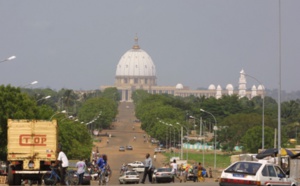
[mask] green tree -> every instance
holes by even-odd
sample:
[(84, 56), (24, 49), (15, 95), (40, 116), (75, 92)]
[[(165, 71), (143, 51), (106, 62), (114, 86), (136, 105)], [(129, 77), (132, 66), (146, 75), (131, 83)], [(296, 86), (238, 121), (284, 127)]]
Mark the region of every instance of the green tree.
[(34, 100), (30, 99), (28, 95), (24, 93), (21, 93), (20, 88), (13, 87), (9, 85), (7, 86), (2, 86), (4, 85), (0, 86), (0, 100), (1, 104), (0, 111), (0, 159), (6, 159), (6, 155), (7, 151), (6, 152), (7, 144), (7, 120), (10, 119), (33, 119), (38, 118), (38, 114), (41, 113), (41, 112), (36, 105), (36, 103)]
[[(241, 146), (243, 147), (243, 151), (251, 153), (258, 153), (258, 149), (262, 148), (261, 147), (262, 139), (262, 126), (254, 126), (246, 131), (246, 133), (241, 139)], [(264, 126), (264, 144), (266, 149), (268, 148), (272, 148), (274, 145), (274, 129), (270, 127), (266, 126), (265, 128)]]
[[(226, 147), (228, 149), (222, 149), (230, 152), (233, 151), (235, 146), (240, 146), (241, 144), (241, 138), (245, 135), (247, 130), (255, 126), (262, 126), (262, 115), (260, 114), (253, 113), (247, 114), (241, 113), (243, 114), (234, 114), (227, 117), (220, 121), (218, 125), (219, 130), (217, 132), (218, 136), (217, 140), (221, 142), (222, 146)], [(275, 127), (275, 123), (270, 116), (265, 116), (265, 126)], [(261, 140), (260, 143), (259, 142), (261, 138), (254, 138), (252, 143), (261, 144)], [(262, 132), (258, 133), (262, 135)]]
[(120, 94), (117, 89), (118, 88), (113, 87), (111, 88), (106, 88), (102, 93), (101, 97), (103, 97), (111, 99), (115, 101), (116, 102), (120, 101)]
[(111, 99), (106, 98), (102, 97), (94, 97), (96, 98), (91, 98), (87, 100), (82, 105), (82, 106), (79, 111), (78, 116), (80, 120), (86, 123), (92, 121), (94, 122), (90, 124), (92, 128), (105, 129), (111, 127), (111, 124), (114, 118), (116, 117), (117, 113), (117, 103)]
[(93, 143), (92, 138), (88, 130), (86, 125), (79, 122), (76, 122), (72, 120), (64, 120), (60, 122), (59, 123), (59, 143), (63, 144), (64, 151), (67, 153), (69, 159), (78, 159), (80, 158), (89, 159), (90, 157), (91, 152)]

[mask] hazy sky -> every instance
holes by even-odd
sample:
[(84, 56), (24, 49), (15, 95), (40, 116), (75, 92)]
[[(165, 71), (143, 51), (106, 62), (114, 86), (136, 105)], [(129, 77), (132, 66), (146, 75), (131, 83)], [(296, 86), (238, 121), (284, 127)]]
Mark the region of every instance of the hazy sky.
[[(80, 0), (53, 0), (49, 1), (31, 0), (1, 0), (0, 5), (0, 61), (15, 54), (16, 59), (8, 62), (0, 63), (0, 84), (18, 86), (24, 86), (35, 80), (39, 82), (32, 88), (51, 88), (57, 90), (64, 88), (79, 90), (91, 90), (97, 89), (102, 85), (113, 85), (117, 65), (122, 55), (133, 46), (136, 33), (138, 35), (140, 47), (150, 55), (156, 67), (158, 85), (175, 86), (178, 82), (193, 89), (200, 87), (207, 88), (211, 84), (220, 85), (223, 89), (230, 83), (237, 87), (241, 69), (264, 84), (267, 89), (275, 89), (279, 87), (279, 68), (280, 64), (279, 35), (279, 0), (146, 0), (109, 0), (105, 1), (95, 0), (84, 1)], [(290, 91), (300, 90), (300, 0), (281, 0), (281, 84), (283, 90)], [(247, 88), (259, 84), (254, 79), (247, 78)]]

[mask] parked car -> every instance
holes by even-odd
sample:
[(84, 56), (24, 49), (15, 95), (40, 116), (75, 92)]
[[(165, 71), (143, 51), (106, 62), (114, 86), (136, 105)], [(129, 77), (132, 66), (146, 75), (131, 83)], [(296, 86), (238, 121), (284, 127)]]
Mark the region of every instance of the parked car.
[(0, 175), (7, 175), (7, 171), (5, 170), (7, 170), (7, 166), (5, 162), (0, 161)]
[(220, 179), (219, 186), (233, 186), (256, 185), (270, 185), (274, 186), (278, 185), (284, 185), (297, 186), (297, 183), (295, 179), (291, 178), (285, 174), (281, 168), (276, 164), (269, 163), (265, 162), (247, 161), (239, 161), (232, 164), (227, 168), (223, 170)]
[(143, 162), (139, 161), (134, 161), (136, 162), (128, 163), (127, 165), (133, 168), (133, 167), (144, 166)]
[(119, 149), (119, 151), (125, 151), (125, 147), (124, 146), (120, 146)]
[(155, 147), (154, 152), (158, 153), (162, 153), (167, 151), (166, 150), (162, 148), (156, 148)]
[(163, 168), (158, 168), (154, 170), (152, 178), (152, 182), (155, 183), (168, 182), (172, 182), (174, 181), (174, 177), (172, 173), (172, 169), (168, 167), (161, 167)]
[(153, 144), (159, 144), (159, 140), (157, 140), (153, 138), (151, 140), (152, 145)]
[(145, 165), (140, 165), (136, 167), (131, 168), (133, 169), (132, 170), (137, 172), (140, 173), (144, 172), (145, 167), (143, 166)]
[(131, 145), (127, 145), (126, 148), (126, 150), (133, 150), (133, 147)]
[(138, 184), (140, 179), (139, 176), (139, 174), (135, 171), (127, 171), (123, 173), (122, 173), (120, 177), (119, 178), (119, 183), (122, 184), (130, 183), (134, 183)]

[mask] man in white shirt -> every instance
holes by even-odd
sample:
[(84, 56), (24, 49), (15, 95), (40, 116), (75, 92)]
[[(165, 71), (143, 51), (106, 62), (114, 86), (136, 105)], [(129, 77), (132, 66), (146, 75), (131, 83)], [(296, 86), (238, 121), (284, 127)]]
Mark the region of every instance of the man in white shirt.
[(57, 160), (55, 165), (60, 165), (60, 184), (62, 185), (66, 185), (65, 180), (66, 171), (68, 167), (69, 163), (68, 159), (66, 155), (62, 150), (62, 146), (60, 145), (59, 144), (58, 149), (59, 152)]
[[(173, 176), (180, 180), (181, 183), (182, 181), (182, 179), (178, 176), (177, 172), (178, 168), (178, 164), (176, 163), (176, 159), (173, 159), (173, 161), (170, 165), (172, 169), (172, 172)], [(173, 181), (174, 183), (174, 180)]]
[(147, 176), (148, 174), (149, 182), (152, 183), (152, 160), (149, 153), (148, 154), (147, 152), (145, 161), (144, 166), (145, 166), (144, 171), (143, 177), (141, 183), (144, 184)]
[(78, 185), (82, 185), (83, 181), (84, 173), (85, 173), (86, 165), (84, 161), (83, 162), (83, 158), (80, 158), (80, 162), (79, 160), (76, 164), (78, 177), (79, 181), (78, 179)]

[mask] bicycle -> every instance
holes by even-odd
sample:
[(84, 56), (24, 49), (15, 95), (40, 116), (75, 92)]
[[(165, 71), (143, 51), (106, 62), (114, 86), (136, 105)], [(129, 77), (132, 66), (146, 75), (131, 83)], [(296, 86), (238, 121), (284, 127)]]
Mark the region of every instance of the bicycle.
[[(56, 185), (57, 182), (61, 180), (60, 176), (57, 174), (56, 170), (58, 170), (58, 168), (56, 167), (52, 167), (52, 166), (50, 167), (51, 171), (49, 171), (42, 176), (42, 181), (44, 185)], [(76, 185), (78, 183), (78, 179), (71, 174), (69, 173), (71, 172), (67, 171), (65, 177), (65, 181), (66, 185)]]
[(106, 166), (101, 170), (101, 168), (98, 174), (99, 178), (99, 180), (98, 184), (101, 185), (107, 185), (108, 181), (109, 183), (110, 174), (110, 170), (108, 165)]

